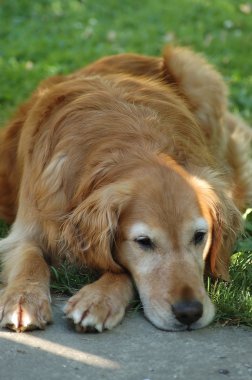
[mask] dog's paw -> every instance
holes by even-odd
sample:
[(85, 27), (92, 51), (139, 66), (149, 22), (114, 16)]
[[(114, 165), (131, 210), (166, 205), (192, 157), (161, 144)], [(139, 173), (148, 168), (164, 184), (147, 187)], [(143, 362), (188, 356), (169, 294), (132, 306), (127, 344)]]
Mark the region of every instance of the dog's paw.
[(0, 298), (0, 326), (5, 327), (18, 332), (22, 332), (27, 330), (40, 329), (44, 329), (47, 323), (52, 322), (52, 315), (49, 296), (45, 292), (34, 285), (35, 286), (27, 286), (22, 289), (22, 287), (12, 288), (14, 287), (8, 287), (2, 291)]
[(100, 332), (107, 329), (109, 330), (116, 326), (123, 319), (125, 312), (125, 306), (121, 300), (113, 294), (106, 294), (106, 289), (99, 289), (94, 282), (94, 284), (88, 285), (82, 288), (77, 294), (70, 298), (64, 308), (64, 311), (68, 319), (70, 319), (74, 322), (77, 332), (97, 331)]

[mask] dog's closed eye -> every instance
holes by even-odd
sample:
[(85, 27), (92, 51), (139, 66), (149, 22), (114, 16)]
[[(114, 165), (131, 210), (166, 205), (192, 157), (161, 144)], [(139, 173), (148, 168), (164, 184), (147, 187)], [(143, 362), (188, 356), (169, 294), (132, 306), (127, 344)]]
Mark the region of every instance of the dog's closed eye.
[(149, 250), (154, 249), (155, 245), (153, 241), (147, 236), (140, 236), (134, 239), (134, 241), (143, 249), (147, 250), (147, 249)]

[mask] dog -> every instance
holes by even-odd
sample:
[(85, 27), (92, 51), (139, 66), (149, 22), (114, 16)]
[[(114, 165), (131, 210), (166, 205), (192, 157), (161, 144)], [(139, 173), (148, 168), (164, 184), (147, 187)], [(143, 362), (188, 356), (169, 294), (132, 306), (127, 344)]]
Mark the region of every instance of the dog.
[(75, 324), (77, 331), (103, 330), (111, 329), (120, 323), (136, 289), (140, 297), (145, 315), (153, 325), (162, 330), (173, 331), (193, 330), (207, 326), (214, 318), (215, 310), (204, 287), (204, 272), (227, 281), (230, 255), (235, 241), (242, 229), (242, 212), (251, 201), (251, 161), (249, 155), (252, 132), (246, 124), (227, 110), (227, 89), (220, 74), (199, 55), (186, 48), (167, 46), (161, 58), (127, 54), (106, 57), (70, 75), (50, 78), (41, 83), (28, 101), (22, 105), (7, 126), (0, 131), (0, 217), (13, 225), (8, 236), (0, 241), (3, 289), (0, 298), (0, 325), (16, 331), (42, 329), (52, 321), (49, 286), (50, 274), (48, 263), (64, 260), (96, 269), (101, 275), (98, 280), (85, 286), (69, 299), (64, 310), (67, 317)]

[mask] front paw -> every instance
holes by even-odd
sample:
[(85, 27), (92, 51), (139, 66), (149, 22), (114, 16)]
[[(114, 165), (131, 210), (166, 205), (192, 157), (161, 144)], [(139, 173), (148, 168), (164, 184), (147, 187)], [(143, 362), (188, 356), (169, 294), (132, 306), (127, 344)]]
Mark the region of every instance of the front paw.
[(106, 294), (106, 290), (98, 289), (95, 284), (84, 286), (75, 296), (71, 297), (65, 306), (64, 311), (68, 319), (73, 321), (78, 332), (84, 332), (96, 330), (96, 331), (101, 332), (106, 329), (110, 330), (118, 324), (123, 319), (125, 312), (125, 306), (122, 301), (112, 294)]
[(2, 291), (0, 298), (0, 326), (8, 328), (17, 332), (22, 332), (26, 330), (40, 329), (44, 329), (47, 323), (52, 322), (52, 315), (49, 297), (46, 292), (35, 286), (23, 284), (23, 285), (16, 287), (8, 287)]

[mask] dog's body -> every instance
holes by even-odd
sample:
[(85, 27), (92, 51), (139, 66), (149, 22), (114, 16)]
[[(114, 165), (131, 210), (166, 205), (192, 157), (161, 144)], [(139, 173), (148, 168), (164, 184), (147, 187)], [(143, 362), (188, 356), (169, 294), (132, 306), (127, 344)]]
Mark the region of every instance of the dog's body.
[(0, 217), (9, 222), (15, 221), (9, 236), (0, 242), (0, 249), (3, 254), (3, 280), (6, 286), (0, 298), (0, 324), (20, 331), (32, 328), (43, 328), (51, 319), (49, 287), (49, 271), (45, 258), (49, 257), (57, 261), (63, 257), (102, 271), (102, 276), (98, 281), (81, 289), (67, 304), (65, 311), (80, 330), (111, 328), (119, 323), (133, 294), (132, 279), (136, 285), (147, 317), (159, 328), (169, 330), (204, 327), (213, 319), (214, 309), (204, 289), (203, 274), (205, 268), (215, 276), (227, 279), (230, 252), (242, 225), (240, 213), (251, 200), (251, 166), (248, 155), (251, 132), (247, 126), (226, 111), (226, 90), (221, 78), (204, 60), (186, 49), (168, 48), (162, 58), (153, 58), (127, 54), (105, 58), (67, 77), (55, 77), (43, 82), (27, 103), (22, 106), (7, 128), (0, 132)]

